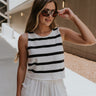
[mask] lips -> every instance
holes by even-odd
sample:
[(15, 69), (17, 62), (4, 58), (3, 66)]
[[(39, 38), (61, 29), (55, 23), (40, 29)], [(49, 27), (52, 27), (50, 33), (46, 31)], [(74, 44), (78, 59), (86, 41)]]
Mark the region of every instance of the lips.
[(52, 21), (49, 19), (48, 19), (44, 19), (48, 22)]

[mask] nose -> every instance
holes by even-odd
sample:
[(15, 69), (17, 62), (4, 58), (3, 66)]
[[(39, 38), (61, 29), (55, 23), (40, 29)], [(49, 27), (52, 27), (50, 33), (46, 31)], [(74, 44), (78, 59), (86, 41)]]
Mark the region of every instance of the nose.
[(49, 17), (53, 17), (52, 14), (49, 14)]

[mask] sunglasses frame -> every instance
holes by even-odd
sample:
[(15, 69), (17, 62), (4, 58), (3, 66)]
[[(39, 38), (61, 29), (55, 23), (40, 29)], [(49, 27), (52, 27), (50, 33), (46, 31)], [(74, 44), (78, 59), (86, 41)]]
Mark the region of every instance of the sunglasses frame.
[(52, 10), (45, 8), (47, 9), (42, 10), (41, 14), (46, 17), (48, 17), (51, 13), (51, 16), (56, 17), (58, 15), (58, 11), (56, 10)]

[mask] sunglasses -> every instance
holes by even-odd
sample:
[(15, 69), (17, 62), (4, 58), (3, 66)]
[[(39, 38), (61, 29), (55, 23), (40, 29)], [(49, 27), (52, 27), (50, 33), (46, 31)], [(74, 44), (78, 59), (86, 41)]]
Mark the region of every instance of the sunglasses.
[(44, 16), (47, 17), (51, 14), (51, 16), (56, 17), (58, 15), (58, 11), (57, 10), (53, 10), (45, 9), (40, 13)]

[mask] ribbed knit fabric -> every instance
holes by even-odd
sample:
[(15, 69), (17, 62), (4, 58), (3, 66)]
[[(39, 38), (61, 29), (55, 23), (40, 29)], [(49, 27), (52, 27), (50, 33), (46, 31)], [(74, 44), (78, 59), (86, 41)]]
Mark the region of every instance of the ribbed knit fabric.
[(28, 58), (26, 76), (28, 76), (30, 78), (42, 80), (50, 80), (61, 79), (65, 77), (65, 73), (64, 58), (64, 51), (62, 42), (62, 38), (60, 33), (59, 28), (54, 28), (56, 29), (53, 29), (49, 35), (45, 36), (41, 36), (37, 34), (34, 32), (28, 32), (28, 48), (27, 46), (28, 54)]

